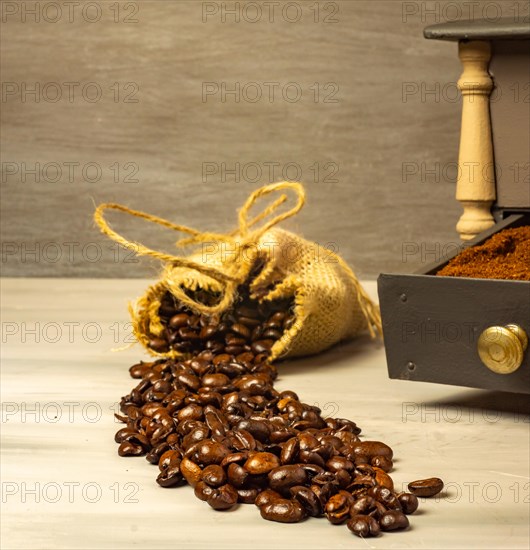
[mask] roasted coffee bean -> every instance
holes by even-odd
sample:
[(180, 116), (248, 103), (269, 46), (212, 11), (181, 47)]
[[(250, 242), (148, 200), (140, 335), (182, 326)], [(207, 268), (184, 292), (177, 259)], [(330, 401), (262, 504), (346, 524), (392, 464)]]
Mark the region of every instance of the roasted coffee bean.
[(171, 467), (180, 465), (182, 458), (181, 453), (176, 450), (170, 449), (163, 453), (159, 459), (158, 466), (161, 472)]
[(126, 440), (121, 442), (119, 446), (118, 451), (119, 456), (125, 457), (132, 456), (139, 456), (147, 454), (142, 445), (134, 443)]
[(378, 523), (372, 516), (364, 515), (355, 515), (348, 521), (347, 526), (350, 531), (357, 536), (362, 538), (375, 537), (380, 534), (380, 528)]
[(326, 462), (326, 467), (329, 471), (333, 472), (337, 472), (341, 470), (352, 471), (355, 466), (353, 462), (344, 457), (338, 456), (334, 456)]
[(210, 506), (216, 510), (226, 510), (233, 507), (237, 503), (238, 499), (238, 494), (236, 490), (230, 484), (225, 484), (218, 488), (214, 489), (212, 493), (207, 500), (207, 502)]
[(387, 473), (391, 471), (393, 467), (393, 463), (391, 459), (390, 459), (385, 456), (379, 456), (379, 455), (372, 458), (371, 462), (371, 466), (379, 468), (383, 470)]
[(173, 465), (162, 471), (161, 471), (156, 480), (159, 485), (166, 488), (169, 487), (174, 487), (180, 485), (184, 483), (184, 478), (178, 465)]
[(259, 493), (256, 499), (254, 504), (259, 507), (264, 506), (276, 500), (279, 500), (283, 498), (279, 493), (271, 489), (265, 489)]
[(444, 485), (443, 481), (439, 478), (434, 477), (432, 478), (424, 479), (411, 482), (408, 484), (408, 488), (411, 493), (417, 496), (422, 497), (431, 497), (437, 494), (442, 491)]
[(397, 495), (397, 498), (401, 506), (404, 513), (408, 515), (413, 514), (417, 510), (418, 506), (418, 499), (415, 494), (404, 492)]
[(271, 339), (266, 339), (262, 340), (258, 340), (252, 343), (251, 347), (253, 352), (256, 354), (264, 353), (268, 353), (274, 343), (275, 342)]
[(248, 480), (249, 474), (242, 466), (234, 462), (228, 466), (227, 471), (228, 480), (234, 487), (238, 488), (242, 488)]
[(209, 485), (204, 481), (200, 480), (202, 481), (198, 481), (194, 488), (194, 493), (196, 497), (203, 501), (207, 501), (213, 494), (215, 490), (215, 487)]
[(202, 377), (202, 387), (209, 387), (214, 388), (227, 386), (230, 382), (229, 377), (224, 374), (214, 373), (210, 374), (207, 374)]
[[(237, 429), (244, 430), (248, 431), (254, 438), (262, 442), (268, 442), (270, 435), (271, 430), (267, 423), (260, 420), (249, 419), (245, 419), (240, 421), (237, 425)], [(259, 398), (261, 396), (255, 396), (255, 398)]]
[(304, 485), (307, 481), (307, 475), (303, 468), (298, 465), (284, 465), (270, 471), (268, 475), (270, 486), (272, 489), (281, 493), (289, 494), (289, 489), (294, 486), (299, 485)]
[(244, 464), (244, 469), (251, 474), (268, 474), (272, 470), (280, 466), (280, 460), (276, 455), (266, 452), (258, 452), (256, 453), (252, 453)]
[(379, 468), (375, 467), (374, 468), (375, 473), (376, 471), (375, 480), (379, 485), (387, 488), (392, 491), (394, 490), (394, 485), (392, 480), (390, 476), (386, 472)]
[(225, 467), (233, 463), (236, 463), (242, 465), (247, 459), (250, 454), (246, 451), (237, 452), (231, 453), (224, 457), (221, 463), (221, 467)]
[(183, 313), (179, 313), (171, 317), (170, 321), (169, 322), (169, 326), (172, 328), (177, 329), (188, 325), (188, 321), (189, 317), (188, 315)]
[(141, 362), (139, 363), (134, 365), (129, 368), (129, 372), (132, 378), (139, 379), (143, 377), (149, 370), (151, 368), (152, 368), (153, 363), (147, 363)]
[(381, 503), (386, 507), (390, 509), (398, 511), (402, 511), (401, 505), (393, 491), (385, 487), (377, 485), (367, 490), (367, 494), (371, 496)]
[(254, 504), (259, 492), (258, 488), (239, 488), (237, 490), (238, 498), (238, 502), (245, 504)]
[(377, 514), (378, 510), (377, 506), (378, 502), (372, 497), (367, 495), (365, 495), (355, 500), (350, 509), (350, 514), (352, 518), (356, 515), (372, 515)]
[(159, 338), (152, 338), (149, 342), (149, 347), (153, 350), (157, 352), (163, 353), (167, 351), (168, 349), (168, 344), (165, 339)]
[(131, 429), (127, 428), (121, 428), (115, 435), (115, 442), (117, 443), (121, 443), (122, 441), (126, 441), (129, 437), (135, 435), (137, 432)]
[(324, 511), (327, 518), (332, 524), (340, 524), (350, 518), (350, 508), (354, 502), (354, 498), (348, 491), (341, 490), (331, 497), (326, 504)]
[(280, 458), (282, 464), (290, 464), (297, 461), (300, 448), (300, 442), (298, 438), (294, 437), (286, 441), (283, 445)]
[(276, 328), (268, 328), (262, 332), (261, 337), (265, 339), (269, 339), (276, 340), (280, 339), (282, 335), (282, 332)]
[(234, 323), (231, 327), (231, 331), (239, 335), (245, 340), (249, 339), (251, 336), (251, 332), (248, 327), (241, 323)]
[(322, 507), (319, 500), (315, 494), (310, 488), (303, 486), (295, 486), (290, 489), (291, 496), (300, 503), (308, 516), (317, 517), (322, 514)]
[(205, 325), (201, 330), (199, 334), (200, 338), (204, 340), (209, 340), (215, 336), (218, 332), (217, 326), (213, 325)]
[(297, 500), (277, 499), (260, 507), (260, 512), (262, 517), (267, 520), (285, 523), (294, 523), (302, 521), (306, 515), (303, 507)]
[(193, 487), (200, 481), (202, 474), (202, 470), (197, 464), (186, 458), (183, 458), (180, 465), (180, 470), (182, 474), (188, 483)]
[[(391, 448), (387, 445), (381, 442), (377, 441), (364, 441), (358, 443), (354, 445), (354, 451), (355, 455), (359, 458), (359, 462), (368, 462), (376, 456), (383, 456), (391, 460), (393, 457), (393, 452)], [(369, 459), (367, 460), (361, 460), (361, 458)]]
[(379, 522), (381, 530), (386, 531), (400, 530), (405, 529), (409, 526), (409, 522), (405, 514), (399, 511), (395, 510), (388, 510), (379, 518)]
[(167, 438), (158, 445), (151, 450), (146, 456), (147, 461), (153, 464), (159, 464), (159, 462), (164, 453), (171, 449), (167, 442)]
[(197, 452), (197, 457), (199, 462), (206, 466), (213, 464), (220, 464), (222, 461), (230, 452), (228, 448), (222, 444), (211, 440), (205, 440), (200, 443)]
[(208, 465), (202, 472), (201, 480), (207, 484), (212, 487), (218, 487), (226, 483), (226, 476), (225, 472), (221, 466), (217, 465)]

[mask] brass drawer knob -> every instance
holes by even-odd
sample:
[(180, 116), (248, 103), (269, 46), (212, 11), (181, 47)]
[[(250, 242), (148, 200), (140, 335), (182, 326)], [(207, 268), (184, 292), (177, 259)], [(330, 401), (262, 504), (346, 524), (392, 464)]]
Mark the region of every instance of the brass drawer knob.
[(519, 326), (515, 324), (509, 324), (505, 326), (495, 326), (489, 327), (482, 332), (478, 340), (478, 353), (480, 358), (484, 365), (494, 372), (500, 374), (509, 374), (516, 371), (522, 364), (524, 353), (528, 345), (528, 337), (524, 330)]

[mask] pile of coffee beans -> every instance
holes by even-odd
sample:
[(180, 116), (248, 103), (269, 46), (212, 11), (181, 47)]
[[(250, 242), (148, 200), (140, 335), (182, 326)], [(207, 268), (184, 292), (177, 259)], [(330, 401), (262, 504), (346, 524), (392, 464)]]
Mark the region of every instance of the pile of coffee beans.
[(354, 534), (361, 537), (377, 536), (382, 531), (405, 529), (409, 524), (407, 517), (418, 508), (418, 499), (413, 490), (426, 495), (430, 480), (418, 480), (410, 493), (395, 491), (389, 472), (392, 468), (393, 449), (381, 442), (359, 440), (360, 430), (353, 421), (340, 418), (322, 418), (320, 408), (302, 402), (295, 392), (274, 390), (277, 368), (267, 361), (271, 347), (293, 323), (292, 304), (286, 300), (262, 304), (250, 299), (247, 287), (241, 287), (235, 308), (217, 318), (197, 315), (178, 304), (168, 295), (163, 299), (159, 314), (165, 327), (164, 334), (150, 344), (159, 351), (174, 349), (189, 354), (186, 360), (160, 359), (150, 363), (142, 362), (129, 368), (131, 376), (140, 380), (137, 386), (121, 400), (121, 415), (115, 415), (126, 424), (115, 436), (120, 456), (145, 456), (149, 462), (158, 466), (157, 483), (164, 488), (188, 484), (194, 488), (195, 495), (216, 510), (227, 510), (240, 503), (257, 505), (263, 519), (287, 523), (298, 522), (307, 517), (325, 516), (333, 525), (345, 523)]

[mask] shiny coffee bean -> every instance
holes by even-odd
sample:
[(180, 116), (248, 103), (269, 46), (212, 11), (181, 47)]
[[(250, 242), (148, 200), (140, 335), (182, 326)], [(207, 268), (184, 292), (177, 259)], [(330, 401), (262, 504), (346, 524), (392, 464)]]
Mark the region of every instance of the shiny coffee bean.
[(393, 481), (389, 475), (383, 470), (374, 466), (374, 471), (376, 472), (375, 481), (380, 485), (387, 488), (392, 491), (394, 490), (394, 486)]
[(357, 536), (362, 538), (375, 537), (380, 534), (380, 528), (378, 523), (372, 516), (362, 515), (355, 515), (348, 521), (347, 526), (350, 531)]
[(310, 488), (303, 486), (295, 486), (290, 489), (291, 496), (301, 504), (305, 511), (307, 515), (313, 517), (317, 517), (322, 514), (322, 507), (319, 500), (315, 494)]
[(230, 484), (225, 484), (218, 488), (214, 489), (212, 493), (207, 500), (207, 502), (210, 506), (216, 510), (226, 510), (231, 508), (237, 503), (238, 499), (238, 494), (236, 490)]
[(276, 500), (279, 500), (283, 498), (279, 493), (271, 489), (265, 489), (258, 494), (254, 503), (256, 506), (261, 507), (266, 505)]
[(188, 483), (193, 487), (199, 482), (202, 476), (202, 470), (197, 464), (186, 458), (183, 458), (180, 465), (180, 469), (182, 474)]
[(166, 488), (181, 485), (184, 483), (184, 477), (181, 472), (179, 465), (173, 465), (160, 472), (156, 480), (159, 485)]
[(385, 456), (383, 456), (377, 455), (371, 459), (371, 466), (379, 468), (388, 473), (392, 470), (393, 466), (393, 461)]
[(419, 497), (430, 497), (434, 496), (439, 493), (443, 489), (444, 485), (443, 481), (439, 478), (434, 477), (426, 479), (413, 481), (408, 484), (408, 488), (410, 492)]
[(213, 464), (206, 467), (202, 472), (201, 480), (207, 484), (212, 487), (218, 487), (226, 483), (227, 478), (224, 469), (218, 465)]
[(404, 513), (408, 515), (413, 514), (417, 509), (419, 504), (418, 499), (415, 494), (404, 492), (397, 495), (397, 498), (401, 506)]
[(306, 515), (303, 507), (297, 500), (277, 499), (260, 507), (261, 516), (266, 520), (284, 523), (294, 523), (302, 521)]
[(274, 469), (268, 473), (270, 488), (281, 493), (288, 494), (291, 487), (298, 485), (304, 485), (307, 481), (307, 473), (298, 465), (285, 465)]
[(201, 500), (206, 502), (214, 493), (215, 487), (209, 485), (203, 481), (198, 481), (194, 488), (194, 492), (195, 496)]
[(325, 505), (324, 512), (328, 520), (333, 524), (340, 524), (350, 518), (350, 508), (354, 502), (354, 498), (348, 491), (341, 490), (331, 497)]
[(234, 462), (228, 465), (227, 471), (228, 481), (236, 488), (242, 488), (248, 480), (249, 474), (242, 466)]
[(386, 531), (400, 530), (405, 529), (409, 526), (409, 522), (405, 514), (399, 511), (395, 510), (389, 510), (382, 515), (379, 519), (379, 522), (381, 530)]
[(254, 504), (259, 492), (258, 488), (239, 488), (237, 490), (238, 498), (238, 502), (245, 504)]
[(243, 468), (251, 474), (268, 474), (272, 470), (280, 466), (280, 460), (276, 455), (266, 452), (258, 452), (250, 455)]

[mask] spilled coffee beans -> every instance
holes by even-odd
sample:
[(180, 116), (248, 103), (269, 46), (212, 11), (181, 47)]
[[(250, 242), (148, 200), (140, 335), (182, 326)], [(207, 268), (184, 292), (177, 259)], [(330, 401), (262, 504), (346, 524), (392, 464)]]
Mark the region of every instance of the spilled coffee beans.
[[(294, 322), (289, 301), (259, 303), (249, 297), (248, 286), (239, 288), (239, 300), (231, 311), (215, 318), (195, 314), (175, 302), (169, 294), (164, 297), (159, 312), (164, 328), (163, 334), (150, 344), (153, 349), (161, 351), (172, 349), (187, 354), (185, 359), (163, 359), (131, 366), (130, 375), (139, 380), (136, 387), (120, 401), (121, 414), (116, 417), (127, 425), (115, 435), (120, 456), (145, 456), (149, 462), (158, 466), (157, 484), (166, 488), (189, 484), (194, 488), (195, 495), (216, 510), (227, 510), (239, 503), (256, 505), (264, 519), (285, 523), (299, 522), (308, 517), (324, 516), (333, 524), (346, 523), (350, 531), (361, 537), (377, 536), (382, 531), (406, 529), (409, 523), (406, 515), (415, 512), (418, 506), (418, 498), (439, 488), (441, 481), (425, 480), (409, 484), (411, 493), (396, 493), (391, 477), (393, 453), (390, 447), (379, 441), (359, 441), (360, 429), (350, 420), (339, 418), (322, 418), (320, 408), (302, 402), (294, 391), (277, 392), (273, 385), (277, 375), (276, 367), (267, 361), (271, 347)], [(200, 292), (194, 297), (208, 303), (215, 298)]]

